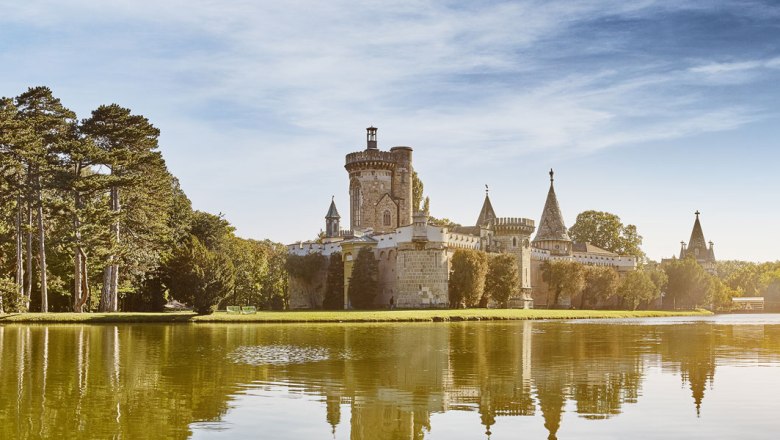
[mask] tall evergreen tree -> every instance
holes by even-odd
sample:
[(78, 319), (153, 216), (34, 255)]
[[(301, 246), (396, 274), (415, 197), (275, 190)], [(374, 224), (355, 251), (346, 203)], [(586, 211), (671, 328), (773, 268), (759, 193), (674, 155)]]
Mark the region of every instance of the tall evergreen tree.
[(373, 307), (375, 299), (379, 292), (378, 277), (378, 263), (373, 254), (373, 250), (367, 247), (362, 247), (358, 253), (357, 257), (354, 262), (348, 288), (348, 296), (352, 306), (357, 309), (369, 309)]
[(325, 297), (323, 303), (323, 309), (330, 310), (339, 310), (344, 308), (344, 266), (341, 253), (337, 252), (329, 255), (329, 262), (327, 276)]
[(60, 158), (68, 143), (72, 142), (75, 137), (76, 119), (75, 113), (64, 107), (58, 99), (54, 97), (50, 89), (46, 87), (34, 87), (18, 96), (15, 101), (18, 112), (17, 116), (29, 129), (30, 136), (24, 144), (20, 154), (27, 166), (28, 185), (31, 203), (36, 213), (38, 238), (38, 259), (40, 275), (40, 289), (41, 297), (40, 310), (44, 312), (48, 311), (48, 294), (46, 248), (45, 190), (49, 187), (55, 169), (61, 166)]
[[(135, 263), (143, 265), (144, 261), (137, 259), (140, 253), (151, 252), (151, 259), (156, 261), (159, 256), (159, 237), (166, 234), (166, 215), (171, 196), (171, 178), (157, 149), (159, 132), (145, 117), (131, 114), (129, 109), (114, 104), (100, 107), (92, 112), (92, 116), (82, 122), (82, 130), (102, 152), (101, 165), (107, 169), (110, 179), (108, 183), (109, 205), (114, 217), (110, 228), (111, 236), (111, 250), (106, 258), (100, 304), (100, 310), (106, 312), (116, 311), (118, 306), (119, 274), (121, 264)], [(122, 225), (128, 228), (135, 239), (126, 241), (122, 239)], [(124, 202), (125, 211), (121, 210)], [(140, 238), (136, 233), (143, 233)]]

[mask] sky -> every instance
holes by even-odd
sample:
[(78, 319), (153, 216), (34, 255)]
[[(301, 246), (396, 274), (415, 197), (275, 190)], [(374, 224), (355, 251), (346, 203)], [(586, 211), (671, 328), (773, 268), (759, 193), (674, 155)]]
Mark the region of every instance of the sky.
[(45, 85), (82, 119), (100, 105), (116, 103), (146, 117), (161, 130), (160, 146), (170, 171), (179, 178), (195, 209), (224, 214), (242, 237), (288, 242), (314, 238), (323, 226), (332, 195), (348, 227), (348, 181), (343, 156), (365, 148), (365, 127), (375, 125), (381, 150), (402, 144), (414, 148), (414, 165), (431, 200), (431, 214), (465, 224), (475, 224), (487, 184), (497, 216), (539, 219), (549, 185), (548, 170), (555, 169), (555, 186), (567, 227), (573, 224), (579, 212), (592, 209), (616, 213), (625, 224), (636, 224), (648, 257), (657, 260), (679, 252), (680, 241), (688, 241), (698, 209), (706, 239), (714, 242), (717, 259), (780, 261), (780, 239), (775, 229), (780, 220), (780, 107), (780, 3), (773, 1), (640, 0), (526, 1), (340, 1), (121, 0), (100, 2), (83, 0), (0, 0), (0, 96), (16, 96), (32, 86)]

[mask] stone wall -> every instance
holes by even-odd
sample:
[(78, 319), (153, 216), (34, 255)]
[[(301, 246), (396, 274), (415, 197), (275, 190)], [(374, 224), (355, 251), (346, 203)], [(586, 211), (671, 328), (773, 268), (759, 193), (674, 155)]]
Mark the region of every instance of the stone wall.
[(440, 242), (429, 242), (427, 243), (404, 243), (399, 245), (396, 263), (396, 270), (397, 276), (395, 302), (398, 308), (448, 307), (449, 303), (448, 294), (448, 283), (450, 254)]
[(323, 268), (316, 274), (311, 283), (306, 283), (299, 279), (291, 276), (288, 279), (289, 309), (318, 309), (322, 308), (326, 287), (328, 261)]

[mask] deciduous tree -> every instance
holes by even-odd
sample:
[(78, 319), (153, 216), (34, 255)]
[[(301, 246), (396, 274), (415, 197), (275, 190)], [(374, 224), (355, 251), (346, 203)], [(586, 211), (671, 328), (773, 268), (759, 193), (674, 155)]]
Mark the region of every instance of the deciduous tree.
[(562, 296), (570, 298), (579, 292), (584, 286), (584, 266), (578, 262), (558, 260), (547, 260), (542, 265), (542, 272), (543, 280), (548, 284), (548, 293), (547, 302), (548, 308), (556, 308), (560, 307), (560, 300)]
[(516, 259), (512, 254), (500, 254), (493, 257), (489, 260), (488, 270), (485, 281), (485, 291), (484, 296), (486, 299), (491, 298), (497, 302), (502, 308), (506, 308), (510, 298), (518, 293), (520, 285), (520, 275)]
[(571, 238), (577, 242), (588, 242), (603, 249), (623, 255), (632, 255), (641, 259), (645, 257), (641, 249), (642, 239), (634, 225), (623, 225), (618, 216), (607, 212), (589, 210), (579, 214), (574, 225), (568, 231)]
[(469, 249), (458, 249), (453, 253), (451, 271), (449, 282), (449, 299), (451, 308), (477, 307), (483, 297), (485, 288), (485, 279), (488, 269), (488, 261), (486, 253), (482, 251)]

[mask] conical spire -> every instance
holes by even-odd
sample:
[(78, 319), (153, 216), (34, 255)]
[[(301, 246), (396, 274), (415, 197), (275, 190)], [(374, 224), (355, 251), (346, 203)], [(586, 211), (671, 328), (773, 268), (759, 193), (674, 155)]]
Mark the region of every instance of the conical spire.
[(685, 250), (685, 256), (694, 256), (697, 260), (702, 261), (711, 260), (713, 255), (712, 249), (707, 247), (707, 243), (705, 240), (699, 217), (700, 211), (695, 211), (696, 219), (691, 233), (691, 237)]
[(553, 184), (554, 180), (554, 171), (551, 169), (549, 174), (551, 183), (535, 239), (533, 241), (550, 240), (571, 241), (566, 228), (557, 199)]
[(325, 218), (328, 219), (340, 219), (340, 216), (338, 212), (334, 201), (335, 197), (333, 195), (332, 200), (330, 206)]
[(477, 228), (486, 224), (497, 217), (495, 213), (488, 195), (489, 190), (488, 185), (485, 185), (486, 195), (476, 224)]

